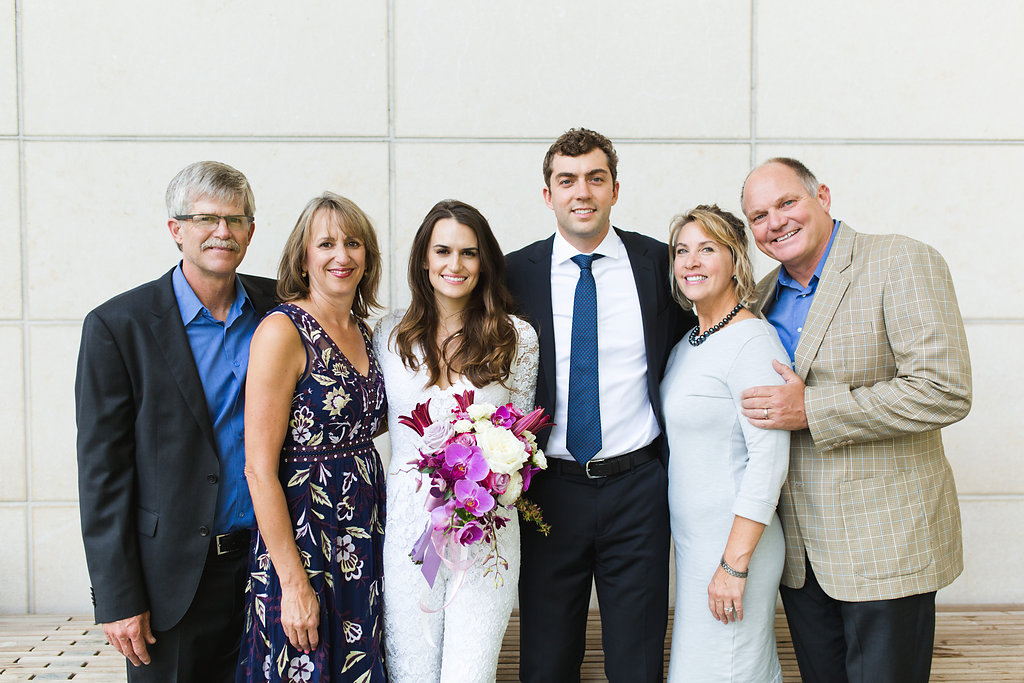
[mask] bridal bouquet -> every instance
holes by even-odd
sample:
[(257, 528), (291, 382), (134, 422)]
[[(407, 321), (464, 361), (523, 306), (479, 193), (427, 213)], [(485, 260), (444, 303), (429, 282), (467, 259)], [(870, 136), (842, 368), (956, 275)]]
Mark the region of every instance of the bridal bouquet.
[(496, 532), (509, 521), (508, 512), (514, 505), (523, 518), (538, 523), (543, 533), (548, 533), (537, 506), (521, 498), (535, 473), (547, 467), (545, 456), (536, 443), (535, 432), (551, 425), (542, 407), (525, 414), (510, 404), (498, 407), (485, 403), (473, 403), (474, 391), (455, 396), (457, 405), (445, 419), (433, 423), (429, 414), (429, 401), (417, 405), (410, 416), (399, 416), (399, 422), (416, 430), (420, 437), (418, 448), (420, 457), (408, 463), (428, 481), (430, 488), (427, 505), (430, 515), (426, 528), (410, 553), (414, 561), (423, 565), (422, 573), (432, 587), (440, 562), (461, 573), (476, 561), (470, 549), (487, 548), (485, 575), (493, 571), (497, 582), (501, 582), (499, 565), (507, 569), (508, 565), (497, 549)]

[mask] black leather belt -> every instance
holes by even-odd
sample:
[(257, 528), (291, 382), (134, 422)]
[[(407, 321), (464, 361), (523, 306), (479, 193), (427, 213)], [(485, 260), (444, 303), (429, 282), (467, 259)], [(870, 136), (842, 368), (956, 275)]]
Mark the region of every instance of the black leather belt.
[(571, 474), (579, 476), (585, 476), (589, 479), (598, 479), (618, 475), (629, 471), (658, 457), (654, 442), (638, 450), (614, 457), (588, 461), (584, 467), (574, 460), (548, 457), (549, 470), (563, 474)]
[(241, 530), (215, 536), (211, 545), (211, 552), (217, 556), (221, 556), (239, 552), (247, 552), (249, 548), (251, 533), (248, 529)]

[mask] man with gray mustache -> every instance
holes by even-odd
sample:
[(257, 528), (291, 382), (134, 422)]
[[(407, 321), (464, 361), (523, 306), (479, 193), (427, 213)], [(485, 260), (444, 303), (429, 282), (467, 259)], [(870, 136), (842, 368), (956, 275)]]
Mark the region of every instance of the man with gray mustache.
[(236, 274), (254, 232), (254, 196), (245, 175), (224, 163), (207, 161), (190, 164), (176, 175), (167, 189), (168, 229), (183, 258), (163, 277), (115, 297), (92, 311), (84, 320), (76, 381), (80, 513), (96, 617), (111, 644), (127, 658), (128, 681), (233, 681), (243, 626), (243, 594), (253, 510), (244, 474), (243, 410), (249, 343), (260, 317), (274, 304), (274, 280)]

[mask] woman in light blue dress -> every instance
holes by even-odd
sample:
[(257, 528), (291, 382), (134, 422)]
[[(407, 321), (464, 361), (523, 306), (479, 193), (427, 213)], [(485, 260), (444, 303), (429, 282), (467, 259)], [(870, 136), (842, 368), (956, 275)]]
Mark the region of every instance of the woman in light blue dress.
[(788, 364), (788, 357), (771, 325), (745, 308), (755, 293), (744, 225), (737, 217), (714, 206), (701, 206), (673, 220), (670, 242), (673, 264), (673, 294), (683, 308), (694, 308), (699, 324), (672, 350), (661, 388), (669, 449), (669, 505), (676, 566), (676, 596), (669, 681), (720, 681), (771, 683), (782, 681), (774, 634), (775, 603), (784, 560), (784, 538), (775, 509), (788, 467), (789, 432), (756, 428), (740, 414), (740, 393), (748, 387), (782, 382), (772, 367), (773, 358)]

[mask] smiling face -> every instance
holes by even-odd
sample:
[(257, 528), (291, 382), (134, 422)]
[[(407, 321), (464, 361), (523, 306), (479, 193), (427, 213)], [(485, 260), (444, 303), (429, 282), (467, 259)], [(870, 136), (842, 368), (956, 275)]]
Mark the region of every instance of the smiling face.
[[(168, 226), (173, 238), (181, 249), (183, 258), (182, 268), (187, 280), (195, 286), (198, 281), (205, 280), (212, 282), (234, 277), (235, 272), (244, 257), (255, 227), (253, 223), (244, 228), (232, 229), (222, 220), (214, 227), (203, 227), (193, 221), (169, 218)], [(245, 213), (241, 203), (207, 198), (200, 198), (192, 203), (188, 214), (211, 214), (223, 216), (241, 215)]]
[(440, 309), (451, 312), (464, 309), (472, 293), (479, 283), (480, 267), (479, 245), (476, 233), (469, 227), (460, 223), (452, 218), (442, 218), (435, 223), (431, 235), (424, 267), (428, 272), (428, 278), (434, 292), (435, 301)]
[(617, 201), (619, 184), (613, 180), (606, 155), (601, 149), (595, 148), (586, 154), (574, 157), (555, 155), (552, 160), (549, 184), (543, 191), (545, 202), (555, 213), (559, 231), (566, 240), (583, 253), (590, 253), (599, 245), (609, 230), (611, 208)]
[(698, 223), (692, 221), (685, 224), (679, 231), (673, 245), (673, 273), (680, 291), (693, 304), (699, 315), (706, 314), (714, 315), (719, 309), (730, 310), (736, 303), (733, 256), (728, 247), (712, 239)]
[(743, 191), (743, 209), (758, 247), (765, 254), (783, 264), (790, 275), (806, 286), (825, 252), (833, 227), (833, 222), (829, 214), (830, 204), (830, 190), (825, 184), (819, 185), (815, 194), (810, 194), (792, 169), (780, 163), (770, 163), (754, 170), (748, 177)]
[(338, 216), (325, 208), (315, 214), (310, 224), (304, 267), (308, 272), (310, 296), (354, 298), (359, 284), (365, 272), (366, 250), (362, 240), (346, 234)]

